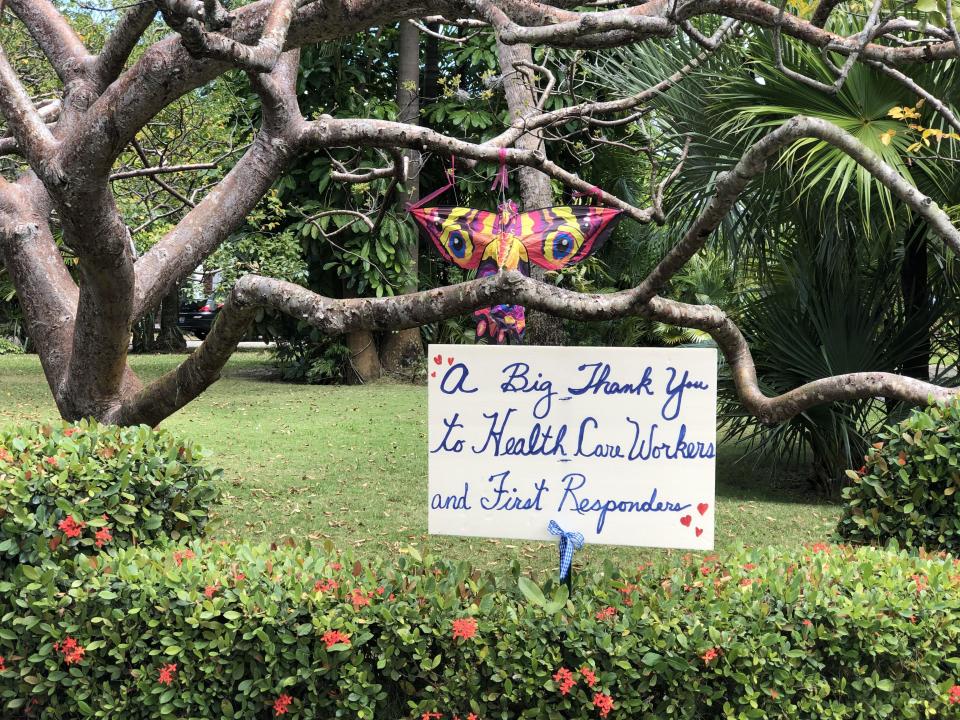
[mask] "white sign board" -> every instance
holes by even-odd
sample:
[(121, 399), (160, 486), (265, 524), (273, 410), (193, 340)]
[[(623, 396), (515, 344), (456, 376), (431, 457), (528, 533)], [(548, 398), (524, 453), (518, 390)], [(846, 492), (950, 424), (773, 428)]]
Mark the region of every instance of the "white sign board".
[(714, 538), (717, 356), (715, 349), (620, 348), (432, 345), (429, 351), (429, 533), (555, 541), (546, 528), (553, 519), (565, 530), (583, 533), (587, 543), (711, 550)]

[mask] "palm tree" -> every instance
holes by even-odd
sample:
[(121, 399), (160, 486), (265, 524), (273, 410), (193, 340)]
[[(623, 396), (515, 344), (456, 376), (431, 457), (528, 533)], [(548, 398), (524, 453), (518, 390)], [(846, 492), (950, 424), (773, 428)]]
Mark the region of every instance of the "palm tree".
[[(908, 371), (926, 377), (933, 337), (945, 326), (939, 318), (958, 309), (956, 289), (935, 246), (930, 254), (926, 231), (888, 190), (841, 151), (817, 139), (799, 139), (770, 171), (752, 184), (707, 249), (728, 254), (731, 280), (760, 288), (731, 309), (751, 342), (760, 378), (770, 391), (781, 392), (812, 379), (852, 370)], [(866, 65), (856, 64), (838, 93), (826, 94), (777, 71), (772, 37), (760, 29), (727, 42), (715, 57), (658, 99), (644, 130), (670, 149), (690, 137), (690, 156), (669, 197), (669, 225), (676, 227), (699, 211), (710, 194), (716, 174), (731, 167), (744, 150), (772, 128), (799, 114), (825, 119), (845, 129), (942, 205), (956, 205), (960, 199), (953, 143), (914, 151), (918, 135), (905, 121), (889, 115), (892, 108), (916, 107), (917, 97), (894, 80)], [(724, 402), (728, 431), (776, 457), (811, 457), (821, 482), (842, 476), (842, 467), (855, 467), (871, 428), (898, 408), (867, 402), (830, 406), (768, 429), (735, 412), (733, 402)], [(608, 92), (638, 93), (700, 51), (684, 38), (669, 46), (623, 48), (614, 59), (588, 66), (592, 81)], [(834, 79), (822, 57), (807, 46), (787, 42), (783, 49), (784, 64), (798, 72), (827, 83)], [(934, 74), (923, 68), (914, 80), (942, 98), (954, 82), (955, 63)], [(934, 127), (940, 121), (926, 108), (912, 122)], [(838, 12), (835, 23), (852, 25), (852, 19)], [(649, 229), (652, 238), (662, 231)]]

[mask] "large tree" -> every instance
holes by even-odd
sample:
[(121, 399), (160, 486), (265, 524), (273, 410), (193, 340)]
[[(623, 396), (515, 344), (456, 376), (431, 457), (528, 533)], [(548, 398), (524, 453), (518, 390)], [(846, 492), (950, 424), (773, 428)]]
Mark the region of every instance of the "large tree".
[[(0, 245), (58, 408), (67, 419), (88, 416), (120, 423), (157, 423), (192, 400), (216, 379), (260, 306), (281, 310), (330, 333), (415, 327), (494, 303), (512, 302), (563, 317), (600, 320), (635, 315), (709, 332), (726, 356), (745, 407), (766, 422), (777, 421), (828, 401), (874, 396), (920, 403), (955, 392), (916, 378), (868, 372), (823, 378), (770, 399), (759, 390), (748, 344), (734, 323), (716, 308), (682, 303), (657, 295), (666, 282), (700, 250), (748, 185), (785, 151), (810, 138), (827, 143), (849, 157), (922, 220), (954, 252), (960, 251), (960, 233), (940, 207), (855, 137), (827, 120), (798, 116), (767, 132), (715, 179), (712, 195), (692, 220), (675, 229), (677, 241), (645, 279), (633, 289), (605, 295), (581, 295), (511, 272), (453, 286), (388, 298), (329, 299), (287, 282), (249, 274), (236, 283), (213, 329), (200, 348), (169, 374), (144, 386), (126, 364), (131, 327), (235, 231), (296, 155), (320, 149), (354, 146), (384, 149), (398, 159), (404, 149), (493, 163), (503, 155), (508, 164), (537, 170), (571, 189), (596, 194), (597, 190), (524, 139), (563, 127), (560, 139), (569, 139), (568, 129), (629, 121), (651, 98), (682, 79), (696, 59), (640, 92), (601, 101), (577, 101), (571, 87), (568, 105), (546, 104), (557, 83), (549, 69), (518, 63), (536, 101), (497, 135), (479, 143), (406, 123), (325, 115), (307, 120), (299, 110), (296, 91), (299, 46), (327, 42), (377, 26), (416, 19), (492, 32), (501, 45), (553, 46), (589, 52), (687, 32), (710, 52), (734, 33), (772, 30), (776, 43), (799, 42), (819, 49), (829, 61), (833, 79), (805, 77), (776, 58), (780, 71), (827, 92), (842, 86), (855, 62), (878, 67), (939, 111), (944, 121), (960, 130), (946, 102), (924, 89), (904, 70), (914, 63), (950, 63), (960, 48), (949, 2), (944, 25), (884, 13), (878, 0), (867, 16), (848, 13), (859, 25), (854, 32), (830, 30), (835, 0), (822, 0), (810, 19), (763, 0), (649, 0), (641, 4), (600, 2), (581, 10), (529, 0), (262, 0), (229, 12), (216, 0), (159, 0), (135, 4), (123, 12), (98, 52), (92, 52), (59, 8), (47, 0), (6, 0), (6, 7), (25, 27), (59, 79), (58, 102), (39, 104), (0, 48), (0, 109), (10, 136), (0, 139), (0, 150), (23, 158), (16, 172), (0, 180)], [(172, 103), (232, 70), (246, 72), (262, 104), (261, 124), (253, 142), (229, 173), (144, 255), (135, 258), (131, 237), (111, 187), (110, 176), (140, 130)], [(642, 209), (600, 190), (601, 199), (640, 223), (663, 222), (662, 192), (676, 170), (665, 170)], [(145, 48), (138, 45), (158, 12), (174, 34)], [(344, 183), (404, 172), (399, 159), (391, 167), (337, 174)], [(64, 248), (79, 260), (74, 280), (61, 259)]]

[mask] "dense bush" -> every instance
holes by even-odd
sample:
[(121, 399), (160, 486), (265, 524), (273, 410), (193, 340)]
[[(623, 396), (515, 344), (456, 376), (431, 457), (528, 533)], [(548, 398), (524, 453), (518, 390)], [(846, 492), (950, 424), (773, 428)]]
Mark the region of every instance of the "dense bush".
[(394, 562), (373, 568), (309, 548), (196, 544), (113, 550), (64, 570), (19, 568), (0, 589), (0, 699), (4, 718), (244, 718), (469, 718), (617, 718), (891, 718), (956, 717), (960, 706), (960, 570), (952, 559), (914, 557), (873, 548), (852, 549), (820, 545), (790, 555), (744, 551), (725, 560), (699, 558), (644, 568), (625, 576), (612, 571), (578, 576), (571, 600), (551, 582), (542, 590), (526, 580), (498, 580), (467, 567), (402, 555)]
[(960, 486), (960, 402), (954, 401), (949, 404), (914, 410), (910, 416), (895, 426), (887, 426), (877, 437), (865, 458), (865, 464), (857, 471), (847, 471), (854, 484), (844, 490), (846, 508), (838, 529), (842, 536), (855, 542), (884, 544), (895, 539), (901, 546), (924, 547), (929, 550), (944, 549), (954, 553), (960, 552), (960, 503), (956, 492)]
[(21, 345), (7, 338), (0, 336), (0, 356), (14, 354), (23, 354), (23, 349)]
[(199, 536), (208, 520), (210, 505), (217, 500), (216, 476), (219, 471), (209, 471), (201, 462), (204, 453), (191, 443), (178, 440), (167, 431), (156, 431), (145, 426), (119, 428), (85, 421), (75, 424), (39, 424), (0, 432), (0, 578), (8, 565), (19, 563), (38, 563), (48, 557), (62, 559), (78, 553), (95, 554), (99, 549), (175, 538)]

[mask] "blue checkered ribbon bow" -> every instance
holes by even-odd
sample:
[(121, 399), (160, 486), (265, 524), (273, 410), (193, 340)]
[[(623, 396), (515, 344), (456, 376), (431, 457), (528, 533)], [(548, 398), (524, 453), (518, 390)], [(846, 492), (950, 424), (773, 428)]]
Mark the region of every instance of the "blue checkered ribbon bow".
[(552, 535), (559, 536), (560, 578), (561, 583), (565, 581), (569, 575), (575, 551), (583, 547), (585, 540), (582, 534), (574, 532), (565, 532), (555, 521), (551, 520), (548, 526), (548, 530)]

